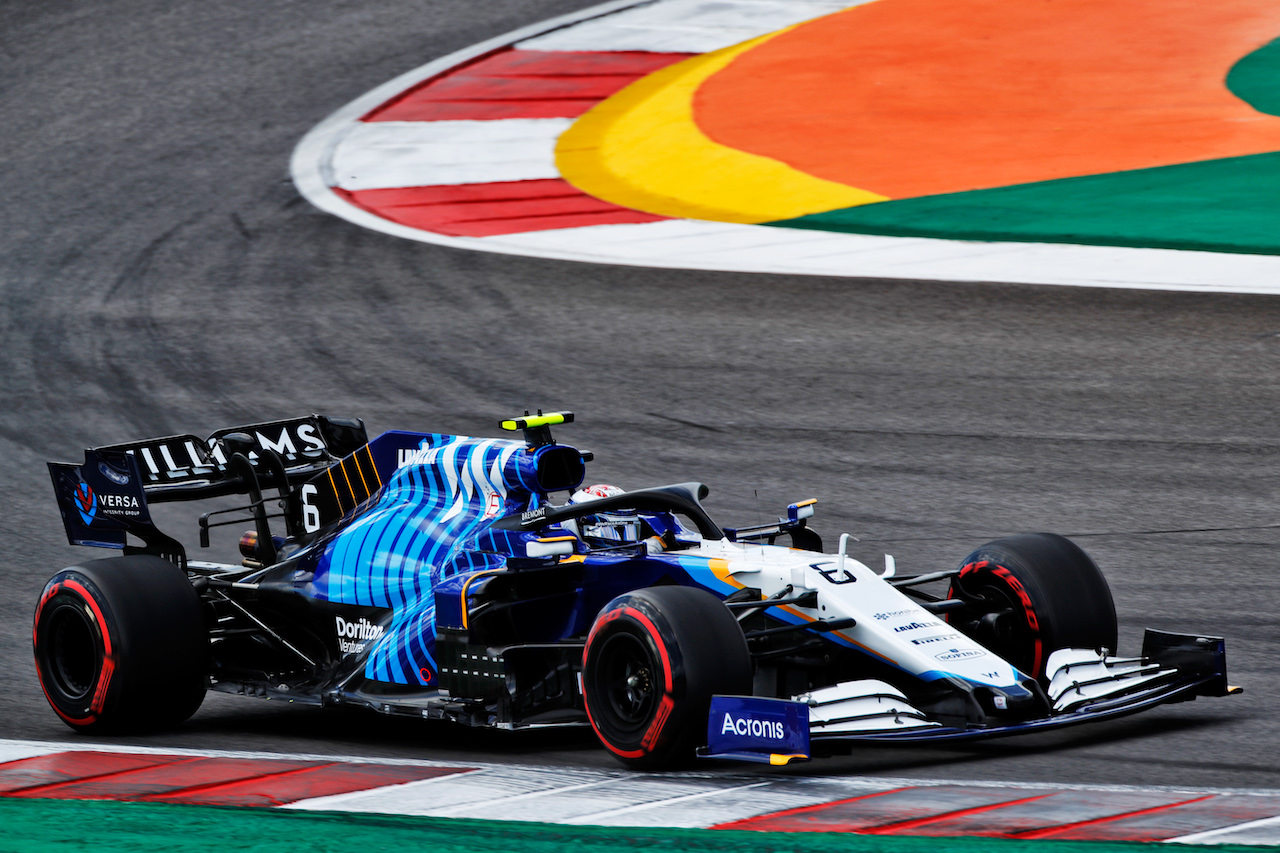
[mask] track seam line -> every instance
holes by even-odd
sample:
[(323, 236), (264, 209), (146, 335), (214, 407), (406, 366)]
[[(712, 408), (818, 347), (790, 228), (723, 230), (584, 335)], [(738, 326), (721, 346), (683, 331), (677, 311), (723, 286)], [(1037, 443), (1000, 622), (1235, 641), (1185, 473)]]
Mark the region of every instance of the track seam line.
[(688, 801), (707, 798), (724, 794), (766, 786), (772, 784), (771, 779), (761, 782), (690, 794), (622, 807), (580, 816), (562, 822), (568, 824), (579, 824), (602, 818), (637, 812)]
[(1054, 796), (1056, 791), (987, 805), (955, 810), (927, 817), (910, 819), (858, 829), (859, 834), (876, 835), (890, 835), (914, 828), (955, 818), (995, 811), (1003, 808), (1042, 800)]
[(738, 826), (742, 824), (749, 824), (762, 818), (773, 819), (792, 816), (881, 796), (915, 790), (915, 786), (904, 786), (843, 799), (803, 806), (781, 811), (714, 825), (708, 828), (716, 829), (751, 828)]
[[(86, 776), (58, 782), (43, 783), (16, 789), (0, 794), (2, 796), (26, 795), (38, 791), (54, 790), (90, 782), (94, 782), (153, 769), (210, 760), (204, 756), (194, 756), (192, 757), (177, 757), (177, 760), (159, 762), (142, 767), (131, 768)], [(28, 759), (22, 759), (5, 764), (15, 764), (48, 756), (34, 756)]]
[(1194, 803), (1212, 799), (1221, 795), (1213, 794), (1169, 804), (1142, 809), (1110, 816), (1064, 824), (1052, 827), (1008, 833), (1002, 837), (1014, 839), (1031, 840), (1044, 838), (1063, 832), (1083, 827), (1097, 825), (1170, 810)]

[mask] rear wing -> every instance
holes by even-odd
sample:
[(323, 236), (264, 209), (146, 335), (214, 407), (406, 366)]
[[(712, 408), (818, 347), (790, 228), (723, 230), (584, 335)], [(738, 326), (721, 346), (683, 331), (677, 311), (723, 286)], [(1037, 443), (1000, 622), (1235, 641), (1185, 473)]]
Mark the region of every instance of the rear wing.
[(88, 449), (83, 463), (47, 463), (70, 544), (126, 549), (126, 533), (135, 535), (146, 543), (148, 552), (167, 554), (182, 553), (181, 545), (153, 527), (147, 505), (153, 502), (202, 499), (249, 492), (251, 485), (230, 461), (236, 451), (244, 453), (255, 466), (262, 458), (265, 470), (282, 472), (271, 485), (283, 488), (308, 480), (368, 443), (364, 423), (360, 420), (318, 415), (225, 428), (203, 438), (187, 434)]

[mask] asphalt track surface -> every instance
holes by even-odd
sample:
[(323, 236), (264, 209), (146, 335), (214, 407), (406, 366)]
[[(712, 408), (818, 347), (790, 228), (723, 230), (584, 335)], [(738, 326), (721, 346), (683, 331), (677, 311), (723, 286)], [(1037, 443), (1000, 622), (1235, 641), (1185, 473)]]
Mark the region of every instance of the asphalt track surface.
[[(442, 54), (583, 5), (582, 0), (391, 0), (378, 4), (321, 0), (88, 4), (46, 0), (0, 4), (0, 359), (0, 469), (4, 477), (0, 566), (0, 738), (74, 738), (45, 705), (30, 658), (30, 617), (38, 591), (53, 570), (100, 554), (66, 546), (43, 462), (76, 459), (84, 446), (319, 411), (364, 416), (372, 433), (397, 427), (494, 435), (499, 418), (534, 407), (575, 410), (580, 421), (559, 434), (598, 455), (590, 477), (634, 487), (698, 478), (713, 486), (708, 508), (727, 525), (767, 518), (792, 499), (818, 497), (820, 532), (861, 536), (853, 554), (874, 565), (888, 549), (903, 571), (949, 568), (979, 543), (1013, 531), (1050, 530), (1077, 535), (1110, 577), (1122, 626), (1121, 651), (1136, 651), (1143, 626), (1225, 634), (1237, 697), (1193, 702), (1090, 728), (958, 748), (875, 748), (802, 768), (718, 772), (864, 774), (963, 779), (1279, 787), (1276, 672), (1280, 474), (1280, 301), (1262, 297), (708, 273), (607, 267), (464, 252), (374, 234), (312, 209), (287, 180), (292, 146), (327, 114), (380, 83)], [(587, 732), (487, 733), (214, 695), (181, 731), (135, 739), (138, 744), (612, 767)], [(194, 547), (195, 513), (166, 507), (160, 522)]]

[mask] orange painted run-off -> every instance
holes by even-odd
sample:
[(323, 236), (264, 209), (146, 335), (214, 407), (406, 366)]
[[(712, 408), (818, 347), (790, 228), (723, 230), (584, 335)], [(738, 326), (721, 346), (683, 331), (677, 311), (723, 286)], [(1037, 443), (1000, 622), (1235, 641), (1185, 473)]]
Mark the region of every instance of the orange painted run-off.
[(1223, 80), (1236, 61), (1280, 35), (1280, 1), (1267, 0), (879, 0), (798, 27), (748, 52), (704, 84), (695, 97), (695, 117), (702, 130), (717, 143), (774, 158), (816, 176), (898, 199), (1268, 152), (1280, 150), (1280, 118), (1259, 113), (1230, 93)]

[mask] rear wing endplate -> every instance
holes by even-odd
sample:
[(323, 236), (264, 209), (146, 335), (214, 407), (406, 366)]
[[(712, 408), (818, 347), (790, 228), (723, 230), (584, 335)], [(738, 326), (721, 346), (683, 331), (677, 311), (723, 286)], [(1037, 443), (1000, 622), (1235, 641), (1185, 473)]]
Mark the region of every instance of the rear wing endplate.
[(316, 415), (224, 428), (203, 439), (189, 434), (156, 438), (89, 449), (82, 464), (49, 462), (48, 466), (68, 539), (73, 544), (126, 549), (126, 533), (142, 539), (151, 553), (181, 552), (181, 545), (153, 527), (148, 507), (151, 502), (200, 499), (246, 493), (247, 483), (227, 465), (231, 454), (224, 445), (224, 438), (244, 436), (249, 440), (248, 458), (255, 464), (262, 454), (280, 459), (290, 485), (309, 479), (368, 443), (363, 420)]

